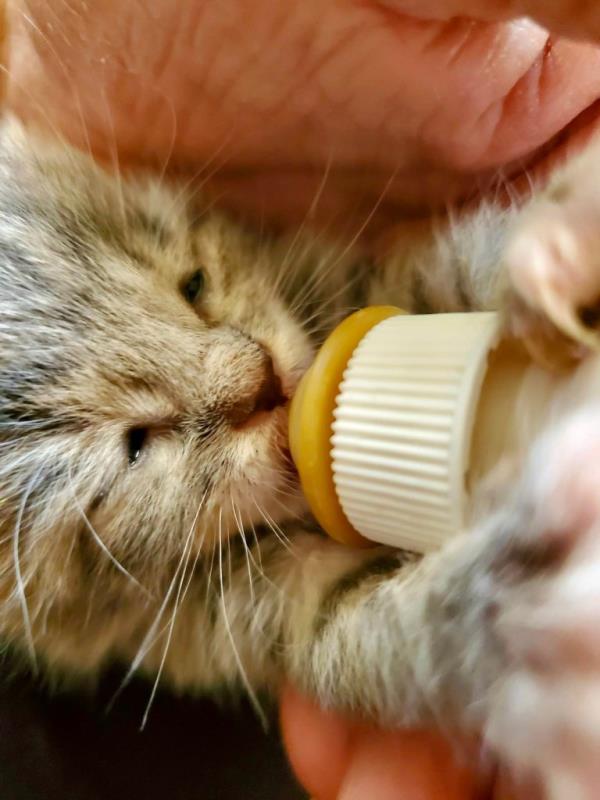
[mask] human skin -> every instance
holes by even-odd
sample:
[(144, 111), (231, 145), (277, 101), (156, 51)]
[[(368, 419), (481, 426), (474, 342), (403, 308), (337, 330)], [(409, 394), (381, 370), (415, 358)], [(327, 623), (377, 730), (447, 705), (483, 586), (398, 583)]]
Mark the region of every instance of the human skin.
[[(469, 765), (478, 761), (475, 757), (468, 758), (467, 751), (463, 751), (464, 758), (457, 757), (448, 740), (442, 736), (424, 731), (406, 731), (384, 732), (370, 726), (346, 720), (320, 709), (289, 687), (283, 692), (281, 704), (281, 721), (284, 739), (296, 773), (312, 796), (320, 800), (361, 800), (372, 797), (378, 800), (397, 800), (401, 797), (407, 800), (482, 800), (490, 795), (494, 776), (484, 774), (483, 768), (478, 772)], [(508, 800), (497, 795), (493, 800)]]
[[(9, 6), (12, 55), (7, 101), (22, 116), (48, 126), (102, 158), (121, 164), (151, 164), (205, 177), (223, 202), (262, 222), (300, 223), (310, 210), (315, 222), (351, 221), (358, 231), (372, 210), (382, 226), (402, 214), (418, 213), (485, 189), (494, 177), (517, 178), (526, 169), (541, 169), (588, 134), (596, 119), (594, 105), (600, 96), (600, 51), (595, 45), (564, 38), (600, 39), (600, 4), (591, 0), (387, 0), (290, 0), (286, 4), (257, 0), (152, 0), (31, 0)], [(370, 796), (428, 800), (469, 800), (479, 794), (481, 777), (457, 764), (447, 746), (437, 735), (420, 732), (386, 734), (325, 714), (289, 689), (282, 700), (282, 723), (291, 758), (302, 780), (319, 800)], [(526, 12), (538, 22), (518, 18)]]
[[(153, 0), (152, 4), (127, 0), (27, 0), (23, 14), (19, 2), (11, 5), (12, 59), (9, 101), (22, 115), (40, 120), (104, 157), (126, 162), (152, 162), (193, 173), (206, 164), (201, 176), (216, 172), (212, 182), (222, 201), (262, 220), (296, 222), (305, 218), (320, 185), (324, 184), (315, 217), (364, 220), (379, 200), (376, 216), (387, 219), (464, 197), (500, 174), (509, 177), (536, 163), (548, 142), (571, 126), (600, 96), (600, 51), (594, 46), (566, 41), (561, 31), (598, 34), (598, 11), (594, 2), (455, 0), (363, 0), (292, 0), (284, 4), (258, 0), (176, 0)], [(554, 25), (552, 35), (533, 22), (507, 18), (528, 10)], [(406, 13), (419, 12), (427, 21)]]
[(517, 783), (486, 756), (477, 742), (466, 743), (448, 735), (424, 730), (382, 731), (370, 725), (345, 718), (322, 709), (290, 687), (286, 687), (281, 695), (280, 718), (284, 741), (295, 772), (314, 800), (362, 800), (373, 797), (379, 800), (512, 800), (542, 800), (537, 786), (521, 776)]

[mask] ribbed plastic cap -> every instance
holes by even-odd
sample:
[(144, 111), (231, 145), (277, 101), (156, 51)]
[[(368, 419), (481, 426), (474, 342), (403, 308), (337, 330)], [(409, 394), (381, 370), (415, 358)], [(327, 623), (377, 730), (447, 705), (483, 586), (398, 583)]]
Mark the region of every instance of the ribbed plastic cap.
[(475, 413), (489, 354), (500, 338), (500, 321), (496, 313), (472, 313), (389, 317), (372, 328), (359, 343), (349, 361), (338, 394), (334, 416), (331, 454), (334, 484), (342, 510), (354, 528), (370, 540), (421, 552), (434, 549), (465, 527), (468, 498), (465, 483)]

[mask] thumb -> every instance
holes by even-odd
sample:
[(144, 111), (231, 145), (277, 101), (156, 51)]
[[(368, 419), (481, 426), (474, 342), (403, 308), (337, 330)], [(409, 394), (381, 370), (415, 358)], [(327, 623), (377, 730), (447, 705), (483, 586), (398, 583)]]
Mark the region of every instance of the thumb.
[(512, 0), (385, 0), (384, 4), (402, 13), (423, 19), (443, 21), (459, 17), (469, 17), (478, 21), (497, 22), (522, 17), (529, 17), (554, 33), (576, 38), (600, 41), (600, 4), (595, 2), (582, 2), (578, 0)]
[(281, 723), (285, 745), (292, 765), (300, 781), (315, 800), (363, 800), (367, 797), (375, 797), (379, 800), (437, 800), (473, 800), (480, 795), (482, 779), (467, 763), (465, 749), (461, 749), (462, 760), (449, 740), (436, 733), (425, 731), (384, 731), (371, 726), (353, 723), (321, 709), (288, 687), (281, 696)]

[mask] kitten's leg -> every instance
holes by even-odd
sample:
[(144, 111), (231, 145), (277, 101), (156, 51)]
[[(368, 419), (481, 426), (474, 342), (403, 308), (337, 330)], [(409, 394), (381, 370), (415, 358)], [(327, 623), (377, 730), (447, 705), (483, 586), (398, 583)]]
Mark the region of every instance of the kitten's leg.
[[(346, 548), (314, 532), (287, 530), (292, 542), (287, 547), (275, 536), (264, 538), (249, 550), (252, 580), (243, 548), (235, 547), (212, 572), (208, 606), (191, 597), (181, 609), (165, 665), (166, 673), (177, 684), (195, 684), (200, 687), (246, 684), (248, 689), (275, 688), (284, 675), (325, 704), (393, 725), (436, 721), (453, 726), (478, 727), (484, 719), (473, 703), (489, 694), (489, 686), (497, 679), (505, 655), (498, 650), (487, 619), (489, 598), (480, 596), (479, 580), (490, 539), (487, 530), (457, 539), (445, 550), (418, 562), (414, 556), (383, 547), (367, 551)], [(149, 672), (156, 672), (163, 651), (159, 648), (144, 661)]]
[[(600, 499), (600, 411), (596, 408), (576, 413), (534, 447), (518, 484), (499, 507), (472, 531), (414, 565), (402, 554), (384, 550), (378, 555), (352, 555), (363, 562), (341, 576), (330, 573), (304, 612), (290, 604), (281, 623), (282, 667), (295, 681), (326, 704), (355, 711), (391, 724), (436, 723), (447, 729), (483, 730), (496, 749), (514, 766), (542, 775), (553, 798), (577, 800), (594, 796), (599, 776), (595, 757), (600, 747)], [(292, 595), (301, 599), (315, 576), (337, 568), (341, 555), (326, 543), (318, 544), (304, 567), (288, 565)]]
[[(419, 224), (407, 223), (392, 232), (385, 246), (367, 296), (367, 302), (371, 304), (394, 303), (413, 313), (465, 312), (494, 310), (504, 313), (506, 330), (519, 337), (538, 361), (552, 368), (569, 363), (582, 355), (581, 344), (559, 328), (541, 309), (533, 308), (515, 288), (508, 255), (522, 217), (527, 217), (529, 205), (500, 206), (492, 203), (482, 203), (477, 208), (441, 218), (435, 218)], [(529, 204), (535, 207), (539, 201), (535, 200)]]
[(368, 299), (372, 302), (396, 302), (415, 312), (499, 309), (506, 314), (508, 328), (526, 342), (535, 357), (553, 367), (580, 356), (590, 347), (598, 349), (600, 341), (600, 137), (558, 171), (545, 189), (534, 192), (532, 199), (520, 206), (504, 207), (488, 204), (445, 221), (430, 223), (424, 233), (408, 226), (383, 262)]
[(513, 543), (495, 564), (494, 571), (498, 592), (493, 625), (511, 657), (511, 666), (494, 691), (488, 718), (488, 737), (513, 766), (534, 771), (544, 778), (550, 800), (586, 800), (597, 797), (600, 775), (597, 756), (600, 751), (600, 465), (600, 401), (576, 412), (546, 435), (532, 451), (518, 497), (510, 537)]
[[(470, 532), (457, 537), (442, 550), (417, 562), (405, 554), (385, 548), (365, 552), (347, 549), (310, 532), (292, 532), (290, 551), (273, 535), (250, 549), (252, 581), (249, 576), (243, 547), (213, 573), (210, 609), (191, 602), (182, 612), (166, 668), (175, 682), (209, 686), (239, 683), (240, 675), (251, 688), (276, 687), (284, 674), (325, 705), (354, 712), (388, 724), (438, 724), (448, 730), (483, 731), (510, 763), (540, 772), (555, 789), (593, 765), (588, 757), (600, 747), (600, 530), (600, 411), (579, 412), (534, 448), (520, 480), (506, 501)], [(576, 800), (594, 795), (554, 791), (553, 798)], [(197, 662), (203, 662), (204, 678), (200, 678)]]
[(520, 212), (516, 206), (503, 207), (489, 203), (484, 203), (472, 210), (417, 222), (406, 222), (391, 231), (379, 248), (379, 257), (368, 292), (367, 301), (372, 304), (394, 303), (413, 313), (429, 313), (500, 309), (507, 289), (506, 271), (500, 267), (509, 234)]
[(520, 215), (510, 235), (503, 260), (510, 284), (521, 304), (520, 313), (526, 324), (540, 318), (548, 320), (559, 330), (576, 341), (597, 349), (600, 342), (600, 193), (600, 138), (595, 138), (590, 145), (555, 175), (545, 190), (537, 194)]
[(394, 303), (414, 313), (483, 310), (501, 310), (506, 316), (507, 327), (525, 341), (536, 358), (553, 366), (582, 356), (582, 342), (596, 346), (600, 340), (595, 331), (600, 326), (600, 155), (600, 137), (556, 174), (545, 190), (534, 190), (531, 200), (510, 204), (483, 202), (476, 208), (421, 222), (407, 222), (397, 228), (380, 247), (376, 267), (360, 261), (360, 253), (299, 233), (289, 242), (279, 242), (281, 264), (285, 264), (285, 286), (294, 309), (322, 337), (338, 320), (358, 305)]

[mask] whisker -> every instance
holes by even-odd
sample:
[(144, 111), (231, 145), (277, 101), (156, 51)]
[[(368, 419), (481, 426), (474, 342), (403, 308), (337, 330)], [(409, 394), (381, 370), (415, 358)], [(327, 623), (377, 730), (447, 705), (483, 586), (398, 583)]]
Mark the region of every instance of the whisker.
[(290, 549), (290, 552), (293, 552), (293, 544), (289, 538), (285, 533), (279, 524), (275, 522), (270, 514), (263, 509), (263, 513), (265, 514), (269, 521), (269, 522), (278, 533), (282, 540), (287, 543)]
[(390, 177), (372, 208), (361, 225), (347, 244), (329, 263), (326, 268), (322, 270), (316, 281), (312, 282), (308, 282), (306, 287), (301, 293), (297, 302), (304, 303), (314, 294), (339, 263), (345, 258), (355, 245), (373, 218), (384, 199), (397, 174), (397, 170), (395, 170)]
[[(201, 167), (193, 172), (184, 182), (179, 184), (173, 196), (173, 200), (170, 207), (170, 212), (175, 211), (183, 198), (190, 190), (195, 195), (199, 195), (205, 186), (216, 173), (226, 165), (232, 156), (230, 155), (218, 161), (219, 156), (231, 141), (233, 135), (231, 131), (223, 140), (208, 159), (204, 161)], [(210, 170), (203, 177), (202, 181), (198, 185), (194, 185), (192, 190), (189, 189), (206, 170)], [(215, 202), (214, 200), (203, 209), (204, 213), (211, 209)]]
[(123, 183), (121, 173), (119, 156), (114, 121), (110, 108), (104, 87), (102, 85), (101, 95), (106, 113), (105, 117), (111, 138), (107, 139), (110, 141), (109, 151), (112, 164), (112, 169), (118, 191), (119, 208), (123, 224), (126, 224), (127, 216), (126, 212), (125, 197), (123, 190)]
[(287, 596), (283, 589), (270, 578), (265, 571), (262, 565), (262, 558), (260, 552), (260, 544), (253, 524), (250, 520), (249, 525), (253, 532), (255, 541), (255, 545), (258, 551), (259, 561), (256, 560), (250, 547), (248, 550), (249, 556), (254, 567), (258, 573), (261, 579), (271, 587), (279, 594), (287, 598)]
[(238, 519), (236, 507), (232, 496), (231, 498), (232, 512), (238, 529), (245, 553), (248, 577), (249, 588), (251, 597), (251, 602), (254, 607), (256, 599), (255, 597), (254, 585), (251, 568), (250, 555), (250, 551), (246, 542), (241, 517)]
[[(113, 707), (116, 700), (123, 690), (128, 684), (149, 651), (154, 645), (162, 631), (159, 631), (158, 636), (156, 634), (166, 608), (169, 602), (180, 572), (186, 557), (186, 552), (194, 531), (193, 524), (186, 539), (182, 553), (166, 592), (162, 602), (153, 621), (143, 639), (134, 658), (126, 674), (107, 705), (106, 711), (109, 712)], [(197, 514), (199, 513), (203, 503), (205, 495), (202, 496)]]
[(286, 253), (282, 260), (277, 273), (273, 288), (273, 294), (275, 295), (280, 291), (281, 285), (286, 286), (295, 276), (299, 264), (299, 260), (297, 260), (291, 275), (286, 274), (287, 267), (295, 252), (296, 245), (305, 231), (308, 220), (314, 217), (326, 185), (330, 173), (332, 162), (332, 156), (330, 152), (325, 168), (323, 176), (318, 186), (314, 197), (306, 213), (302, 222), (298, 227)]
[(279, 533), (273, 525), (262, 508), (254, 501), (255, 506), (263, 518), (265, 523), (277, 539), (282, 545), (293, 557), (298, 558), (297, 554), (294, 553), (285, 539), (281, 537)]
[(220, 590), (220, 602), (227, 635), (230, 642), (239, 673), (252, 705), (264, 727), (266, 728), (267, 724), (266, 716), (252, 687), (241, 659), (232, 632), (226, 604), (223, 574), (222, 535), (222, 510), (219, 514), (218, 541), (219, 576)]
[(184, 547), (185, 558), (175, 598), (173, 611), (171, 615), (167, 630), (167, 635), (165, 645), (162, 652), (160, 662), (148, 701), (145, 709), (140, 727), (140, 732), (145, 729), (151, 708), (156, 695), (170, 646), (183, 585), (185, 580), (187, 568), (192, 550), (193, 538), (195, 527), (203, 502), (202, 498), (191, 526)]
[(214, 588), (212, 584), (212, 577), (214, 566), (215, 560), (215, 556), (217, 544), (216, 540), (213, 540), (211, 548), (211, 553), (208, 571), (206, 575), (206, 602), (208, 602), (208, 598), (211, 591)]
[[(63, 60), (59, 55), (50, 39), (27, 13), (21, 10), (19, 16), (35, 31), (54, 58), (62, 74), (65, 81), (69, 87), (79, 115), (82, 126), (82, 130), (89, 155), (92, 153), (88, 129), (84, 121), (80, 95)], [(64, 141), (65, 137), (52, 121), (45, 108), (23, 84), (19, 83), (19, 91), (24, 91), (32, 107), (40, 114), (59, 141)], [(0, 64), (0, 72), (6, 75), (8, 80), (14, 80), (9, 68)]]
[[(351, 277), (334, 292), (329, 294), (316, 306), (314, 311), (307, 317), (302, 316), (300, 322), (305, 332), (330, 327), (342, 317), (357, 309), (356, 305), (350, 306), (334, 306), (334, 302), (342, 295), (346, 293), (358, 282), (364, 277), (359, 272)], [(323, 313), (329, 306), (332, 309), (328, 318), (322, 318), (319, 324), (312, 329), (308, 328), (309, 324), (323, 315)], [(303, 310), (296, 308), (294, 314)], [(304, 307), (310, 304), (311, 300), (309, 299)]]
[[(298, 276), (298, 269), (303, 258), (312, 253), (321, 253), (321, 256), (335, 253), (333, 246), (333, 242), (337, 240), (337, 236), (328, 236), (331, 225), (323, 227), (318, 232), (311, 232), (310, 238), (304, 238), (297, 246), (294, 255), (295, 263), (293, 269), (287, 272), (286, 278), (283, 282), (279, 292), (282, 294), (286, 294), (290, 291), (294, 281)], [(316, 271), (313, 267), (307, 277), (307, 280), (312, 280), (317, 272), (328, 261), (328, 257), (321, 257), (318, 262)], [(302, 251), (303, 246), (304, 254)]]
[(74, 504), (86, 527), (101, 550), (117, 570), (131, 582), (149, 599), (154, 599), (152, 593), (137, 580), (115, 557), (103, 541), (91, 523), (76, 495), (72, 477), (71, 466), (69, 463), (68, 472), (69, 486)]
[(26, 643), (32, 663), (34, 674), (38, 674), (38, 665), (35, 650), (33, 634), (22, 571), (21, 569), (19, 548), (22, 522), (29, 497), (33, 491), (38, 480), (46, 464), (42, 463), (34, 474), (24, 493), (19, 508), (13, 532), (12, 551), (16, 585), (15, 590), (22, 612)]
[(163, 91), (160, 96), (166, 103), (171, 115), (171, 134), (166, 156), (165, 157), (160, 171), (157, 177), (157, 181), (159, 185), (163, 185), (168, 168), (174, 152), (177, 135), (178, 127), (177, 113), (172, 98), (165, 93)]
[(259, 537), (258, 537), (254, 523), (250, 519), (250, 525), (252, 532), (257, 552), (258, 558), (258, 563), (260, 570), (264, 572), (263, 564), (262, 559), (262, 553), (261, 551)]

